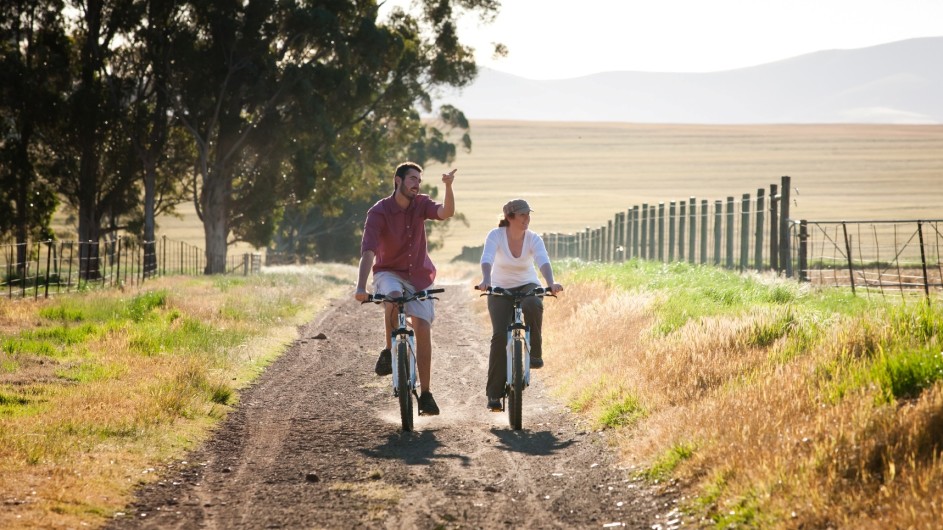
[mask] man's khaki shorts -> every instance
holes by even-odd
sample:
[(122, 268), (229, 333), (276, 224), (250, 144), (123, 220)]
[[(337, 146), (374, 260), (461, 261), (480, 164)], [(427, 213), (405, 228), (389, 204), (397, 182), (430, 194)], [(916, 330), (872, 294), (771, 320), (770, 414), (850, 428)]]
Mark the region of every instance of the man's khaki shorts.
[[(374, 293), (384, 294), (385, 295), (397, 291), (406, 295), (417, 292), (412, 284), (395, 273), (387, 271), (382, 271), (374, 274), (373, 282), (374, 288)], [(434, 319), (434, 300), (429, 299), (421, 301), (411, 301), (406, 304), (406, 312), (407, 316), (421, 319), (427, 321), (431, 324)]]

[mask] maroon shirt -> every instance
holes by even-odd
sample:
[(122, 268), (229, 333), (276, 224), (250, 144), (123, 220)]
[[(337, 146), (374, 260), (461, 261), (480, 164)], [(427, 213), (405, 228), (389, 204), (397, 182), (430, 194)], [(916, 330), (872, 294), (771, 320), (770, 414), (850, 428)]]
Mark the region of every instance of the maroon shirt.
[(415, 289), (422, 290), (432, 285), (437, 272), (428, 254), (424, 221), (428, 219), (439, 220), (438, 209), (441, 205), (432, 200), (428, 195), (418, 194), (406, 209), (400, 207), (393, 196), (382, 199), (369, 209), (362, 237), (361, 254), (366, 251), (374, 251), (376, 258), (372, 272), (391, 271), (409, 281)]

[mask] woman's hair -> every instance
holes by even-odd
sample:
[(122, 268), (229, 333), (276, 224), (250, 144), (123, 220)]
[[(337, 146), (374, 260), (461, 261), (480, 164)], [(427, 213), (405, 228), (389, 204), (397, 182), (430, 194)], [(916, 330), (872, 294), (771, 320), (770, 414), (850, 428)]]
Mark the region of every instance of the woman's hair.
[(498, 227), (504, 227), (509, 226), (509, 219), (513, 218), (515, 214), (511, 213), (504, 216), (499, 222)]

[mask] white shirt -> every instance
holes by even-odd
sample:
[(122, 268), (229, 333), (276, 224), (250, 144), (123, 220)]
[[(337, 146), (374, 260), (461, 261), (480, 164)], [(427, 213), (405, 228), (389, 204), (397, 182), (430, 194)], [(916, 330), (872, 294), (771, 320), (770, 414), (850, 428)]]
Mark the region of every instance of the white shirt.
[(492, 264), (491, 286), (509, 288), (514, 288), (530, 283), (541, 285), (534, 264), (538, 267), (551, 263), (542, 238), (529, 230), (525, 231), (524, 240), (520, 257), (513, 257), (508, 243), (506, 227), (499, 227), (490, 231), (485, 242), (480, 263)]

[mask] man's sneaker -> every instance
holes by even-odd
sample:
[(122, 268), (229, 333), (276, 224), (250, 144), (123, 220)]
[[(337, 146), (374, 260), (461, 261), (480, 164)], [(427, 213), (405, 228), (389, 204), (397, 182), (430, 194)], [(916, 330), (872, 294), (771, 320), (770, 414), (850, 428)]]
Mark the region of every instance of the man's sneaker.
[(419, 397), (418, 401), (419, 415), (439, 415), (440, 411), (430, 391), (423, 391)]
[(392, 357), (391, 350), (387, 349), (383, 349), (380, 354), (375, 366), (375, 373), (379, 376), (383, 376), (392, 374)]
[(541, 357), (537, 357), (531, 356), (530, 361), (530, 368), (533, 369), (539, 369), (543, 367), (544, 363)]
[(503, 412), (503, 407), (502, 402), (500, 398), (489, 398), (488, 401), (487, 407), (490, 411), (495, 412)]

